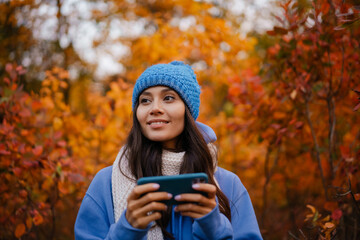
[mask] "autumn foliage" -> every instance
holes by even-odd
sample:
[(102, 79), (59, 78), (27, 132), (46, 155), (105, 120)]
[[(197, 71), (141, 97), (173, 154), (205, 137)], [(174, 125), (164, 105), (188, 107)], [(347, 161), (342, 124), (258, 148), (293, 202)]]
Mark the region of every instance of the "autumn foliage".
[[(37, 8), (32, 1), (0, 4), (7, 17), (0, 17), (0, 31), (13, 33), (0, 42), (0, 175), (0, 239), (73, 239), (73, 227), (78, 208), (91, 180), (98, 170), (112, 164), (131, 127), (131, 98), (134, 81), (145, 68), (156, 63), (181, 60), (193, 66), (202, 89), (199, 121), (208, 123), (218, 135), (219, 165), (238, 174), (250, 193), (264, 239), (355, 239), (359, 236), (360, 212), (360, 130), (359, 126), (360, 88), (360, 7), (350, 1), (286, 1), (279, 4), (282, 14), (273, 18), (277, 21), (272, 30), (243, 37), (238, 31), (241, 23), (228, 9), (211, 2), (185, 0), (181, 1), (113, 1), (109, 12), (93, 11), (92, 17), (103, 25), (111, 25), (109, 15), (131, 22), (146, 21), (145, 34), (123, 36), (111, 40), (122, 43), (130, 52), (120, 60), (125, 72), (102, 80), (100, 89), (91, 80), (92, 75), (86, 71), (75, 80), (70, 78), (68, 69), (72, 63), (82, 69), (91, 68), (79, 60), (71, 44), (65, 48), (60, 66), (50, 60), (51, 66), (34, 84), (33, 79), (43, 66), (29, 65), (28, 69), (11, 62), (21, 62), (23, 52), (29, 53), (36, 39), (31, 37), (19, 51), (18, 41), (26, 39), (31, 29), (17, 21), (14, 13), (20, 9)], [(105, 31), (93, 46), (99, 46), (109, 38)], [(56, 49), (46, 49), (61, 54), (59, 39), (53, 42)], [(179, 22), (185, 18), (193, 23), (184, 29)], [(59, 22), (66, 21), (59, 11)]]

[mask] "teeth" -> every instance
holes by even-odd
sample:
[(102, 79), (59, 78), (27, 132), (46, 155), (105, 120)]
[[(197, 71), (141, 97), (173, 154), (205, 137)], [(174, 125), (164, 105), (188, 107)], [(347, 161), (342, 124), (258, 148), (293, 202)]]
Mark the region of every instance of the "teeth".
[(161, 124), (166, 123), (168, 122), (153, 122), (149, 124), (151, 125), (156, 124)]

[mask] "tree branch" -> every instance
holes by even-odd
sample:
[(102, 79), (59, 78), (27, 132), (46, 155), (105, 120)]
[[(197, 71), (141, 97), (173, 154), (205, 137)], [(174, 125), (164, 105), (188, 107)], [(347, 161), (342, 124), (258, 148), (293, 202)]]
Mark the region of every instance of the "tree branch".
[(315, 132), (310, 116), (309, 103), (309, 95), (308, 95), (306, 96), (305, 97), (305, 107), (306, 105), (305, 112), (306, 118), (309, 125), (311, 131), (312, 137), (314, 144), (316, 160), (317, 160), (323, 187), (325, 192), (325, 196), (328, 201), (328, 190), (321, 163), (320, 154), (320, 149)]

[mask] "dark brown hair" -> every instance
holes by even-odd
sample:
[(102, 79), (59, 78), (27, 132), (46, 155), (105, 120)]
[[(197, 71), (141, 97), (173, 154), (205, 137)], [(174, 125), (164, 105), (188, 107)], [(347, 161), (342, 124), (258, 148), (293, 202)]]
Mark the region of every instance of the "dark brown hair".
[[(216, 195), (218, 199), (220, 211), (222, 213), (231, 221), (231, 212), (228, 198), (226, 196), (217, 185), (214, 178), (214, 162), (218, 159), (213, 159), (209, 149), (202, 135), (198, 129), (194, 120), (187, 106), (185, 108), (185, 119), (184, 130), (180, 135), (176, 145), (176, 150), (185, 151), (184, 159), (180, 168), (180, 174), (189, 173), (204, 172), (208, 175), (210, 183), (216, 186)], [(140, 124), (137, 119), (136, 114), (138, 103), (137, 103), (134, 109), (133, 116), (133, 125), (124, 148), (123, 156), (127, 157), (129, 163), (129, 167), (132, 174), (136, 179), (149, 176), (159, 176), (163, 175), (161, 170), (162, 162), (162, 143), (149, 140), (142, 134)], [(169, 221), (172, 209), (170, 207), (167, 212), (162, 212), (162, 218), (156, 221), (165, 236), (169, 238), (174, 238), (166, 231), (166, 227)]]

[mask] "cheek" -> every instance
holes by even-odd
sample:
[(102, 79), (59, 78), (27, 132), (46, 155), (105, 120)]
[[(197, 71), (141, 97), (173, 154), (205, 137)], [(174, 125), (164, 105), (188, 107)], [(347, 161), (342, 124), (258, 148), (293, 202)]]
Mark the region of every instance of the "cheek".
[(183, 130), (185, 123), (185, 108), (180, 110), (176, 113), (178, 113), (178, 117), (177, 118), (179, 126), (181, 126)]
[(143, 126), (144, 122), (144, 116), (143, 111), (140, 111), (142, 110), (138, 108), (136, 111), (136, 117), (141, 126)]

